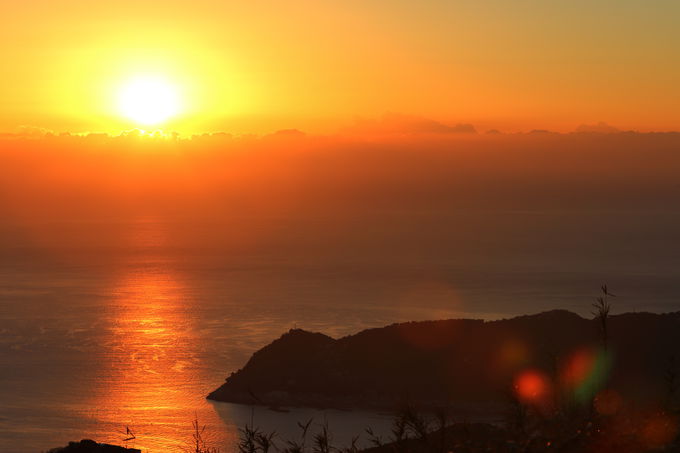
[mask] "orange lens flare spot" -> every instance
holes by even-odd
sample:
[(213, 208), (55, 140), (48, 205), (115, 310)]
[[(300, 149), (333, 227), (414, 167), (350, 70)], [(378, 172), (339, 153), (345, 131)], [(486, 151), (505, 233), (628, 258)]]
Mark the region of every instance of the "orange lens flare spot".
[(585, 349), (576, 352), (569, 358), (563, 371), (562, 377), (565, 384), (571, 387), (576, 387), (586, 380), (590, 375), (594, 367), (596, 359), (595, 352)]
[(679, 426), (677, 418), (664, 413), (659, 413), (648, 419), (642, 429), (641, 436), (645, 444), (650, 448), (662, 448), (671, 443), (677, 435)]
[(615, 390), (603, 390), (596, 395), (594, 402), (594, 406), (597, 412), (601, 415), (614, 415), (619, 412), (623, 404), (623, 399)]
[(507, 340), (500, 348), (498, 354), (498, 359), (501, 365), (505, 368), (515, 368), (526, 364), (530, 357), (529, 350), (525, 343), (515, 340)]
[(514, 386), (515, 392), (520, 401), (531, 404), (542, 404), (546, 403), (551, 391), (551, 386), (549, 378), (543, 373), (537, 370), (526, 370), (515, 377)]

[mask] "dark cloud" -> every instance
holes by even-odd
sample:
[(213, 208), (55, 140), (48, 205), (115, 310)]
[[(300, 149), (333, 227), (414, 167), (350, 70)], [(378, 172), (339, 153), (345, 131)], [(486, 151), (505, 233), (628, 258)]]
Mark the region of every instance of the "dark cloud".
[(617, 128), (612, 126), (604, 122), (599, 122), (595, 124), (583, 124), (577, 127), (575, 130), (576, 133), (589, 133), (608, 134), (622, 132)]
[(305, 133), (297, 129), (282, 129), (284, 130), (279, 130), (268, 136), (268, 137), (281, 138), (303, 138), (307, 135)]
[(384, 115), (379, 119), (365, 119), (357, 120), (355, 124), (343, 132), (357, 134), (406, 134), (410, 135), (427, 134), (475, 134), (476, 130), (474, 126), (470, 124), (462, 124), (448, 125), (441, 122), (426, 118), (416, 116), (391, 113)]

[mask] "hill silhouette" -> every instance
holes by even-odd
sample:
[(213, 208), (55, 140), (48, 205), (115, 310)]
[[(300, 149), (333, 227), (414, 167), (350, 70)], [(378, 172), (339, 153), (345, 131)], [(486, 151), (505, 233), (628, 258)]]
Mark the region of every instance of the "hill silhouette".
[(243, 368), (230, 375), (224, 384), (208, 395), (209, 399), (236, 403), (278, 406), (305, 406), (331, 408), (391, 408), (406, 403), (432, 407), (445, 405), (490, 410), (498, 409), (508, 401), (508, 395), (518, 374), (525, 370), (539, 370), (555, 382), (566, 382), (573, 377), (584, 380), (598, 379), (631, 401), (659, 400), (664, 398), (667, 386), (664, 380), (672, 357), (680, 350), (680, 312), (664, 314), (630, 313), (611, 316), (609, 320), (609, 340), (606, 364), (600, 358), (603, 351), (598, 321), (586, 319), (569, 311), (557, 310), (496, 321), (464, 319), (402, 323), (363, 331), (339, 339), (294, 328), (254, 354)]

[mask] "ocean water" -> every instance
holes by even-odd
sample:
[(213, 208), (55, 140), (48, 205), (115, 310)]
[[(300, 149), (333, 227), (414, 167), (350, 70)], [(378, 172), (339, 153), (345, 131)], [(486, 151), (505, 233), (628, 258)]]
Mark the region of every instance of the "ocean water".
[[(180, 224), (152, 216), (107, 223), (69, 222), (45, 224), (2, 224), (0, 275), (0, 435), (5, 453), (42, 451), (84, 438), (123, 445), (127, 426), (137, 437), (126, 444), (151, 452), (178, 452), (190, 449), (193, 419), (206, 426), (205, 436), (209, 443), (230, 452), (237, 440), (238, 428), (252, 419), (257, 426), (276, 431), (284, 438), (297, 435), (296, 422), (314, 418), (313, 428), (326, 420), (342, 445), (368, 425), (383, 433), (389, 426), (388, 415), (295, 409), (288, 413), (206, 401), (205, 395), (241, 366), (252, 353), (294, 326), (338, 337), (400, 321), (462, 317), (493, 319), (563, 307), (587, 316), (601, 284), (606, 282), (616, 294), (614, 312), (680, 310), (680, 222), (677, 215), (665, 212), (571, 213), (549, 212), (473, 213), (437, 219), (390, 213), (379, 219), (344, 219), (344, 229), (333, 228), (339, 219), (318, 218), (300, 234), (284, 219), (269, 219), (258, 224), (276, 225), (243, 247), (247, 234), (231, 225)], [(215, 240), (223, 234), (236, 240)]]

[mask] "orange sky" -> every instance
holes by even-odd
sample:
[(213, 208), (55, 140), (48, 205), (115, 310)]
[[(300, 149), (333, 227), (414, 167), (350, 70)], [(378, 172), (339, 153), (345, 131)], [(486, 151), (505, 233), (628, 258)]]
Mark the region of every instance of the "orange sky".
[(605, 121), (622, 129), (655, 130), (680, 130), (680, 60), (676, 59), (680, 40), (680, 3), (674, 0), (527, 1), (494, 0), (484, 1), (422, 0), (320, 1), (316, 0), (231, 2), (207, 0), (178, 1), (102, 0), (95, 4), (84, 0), (35, 0), (28, 2), (4, 2), (0, 10), (0, 37), (5, 61), (0, 76), (0, 132), (11, 132), (25, 124), (60, 131), (98, 131), (114, 133), (140, 125), (120, 115), (116, 96), (126, 81), (139, 76), (158, 76), (173, 83), (182, 99), (181, 113), (158, 127), (186, 134), (215, 130), (262, 133), (284, 128), (297, 128), (312, 132), (330, 132), (351, 124), (356, 117), (371, 118), (394, 112), (431, 118), (447, 123), (473, 123), (481, 130), (492, 127), (510, 131), (540, 128), (568, 131), (583, 123)]

